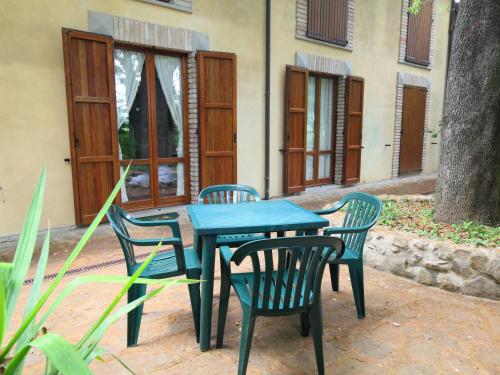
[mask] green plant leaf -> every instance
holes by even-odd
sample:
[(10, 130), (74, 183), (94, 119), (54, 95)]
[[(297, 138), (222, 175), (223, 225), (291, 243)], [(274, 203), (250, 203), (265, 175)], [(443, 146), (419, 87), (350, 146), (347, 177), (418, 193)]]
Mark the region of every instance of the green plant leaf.
[[(26, 320), (26, 319), (40, 297), (42, 285), (47, 264), (49, 252), (50, 236), (50, 227), (49, 227), (46, 234), (42, 248), (35, 275), (32, 286), (31, 292), (28, 301), (26, 305), (25, 311), (23, 319)], [(30, 322), (32, 323), (27, 327), (26, 331), (22, 334), (17, 344), (17, 348), (20, 348), (26, 344), (28, 340), (28, 338), (33, 337), (36, 333), (36, 328), (34, 322)]]
[(90, 356), (92, 356), (92, 353), (107, 330), (114, 324), (123, 316), (137, 307), (146, 301), (154, 297), (164, 291), (168, 286), (162, 286), (164, 287), (157, 288), (147, 293), (143, 296), (135, 300), (120, 308), (114, 313), (107, 317), (91, 334), (86, 341), (82, 346), (80, 350), (82, 357), (86, 359)]
[[(36, 331), (39, 331), (43, 326), (47, 320), (69, 294), (79, 286), (90, 283), (127, 283), (131, 278), (127, 276), (111, 275), (83, 275), (75, 278), (59, 293), (54, 301), (50, 305), (48, 309), (44, 313), (36, 325)], [(150, 284), (164, 286), (168, 286), (174, 284), (180, 284), (198, 282), (198, 280), (180, 279), (175, 280), (169, 279), (142, 279), (140, 278), (135, 280), (135, 283), (144, 284)]]
[(102, 348), (96, 348), (92, 354), (93, 354), (93, 356), (88, 363), (95, 359), (105, 362), (102, 356), (107, 355), (111, 356), (112, 358), (122, 365), (122, 367), (128, 371), (131, 374), (135, 375), (135, 372), (122, 360), (117, 356), (115, 354), (111, 353), (106, 350)]
[(5, 370), (5, 375), (13, 375), (17, 367), (22, 361), (31, 347), (41, 349), (53, 367), (63, 375), (75, 375), (73, 374), (83, 375), (87, 374), (92, 375), (92, 373), (85, 362), (70, 343), (60, 336), (50, 333), (48, 333), (37, 338), (28, 345), (24, 346), (14, 357), (9, 363)]
[[(77, 244), (70, 254), (57, 275), (37, 303), (28, 316), (23, 322), (0, 354), (0, 362), (2, 362), (20, 337), (35, 318), (37, 314), (51, 295), (68, 269), (83, 249), (92, 235), (95, 231), (109, 208), (112, 204), (115, 197), (120, 190), (122, 186), (130, 168), (130, 164), (121, 177), (99, 212)], [(46, 173), (42, 173), (43, 178)]]
[[(43, 167), (36, 189), (29, 207), (17, 245), (13, 261), (13, 268), (10, 274), (9, 281), (6, 291), (6, 323), (9, 322), (15, 307), (28, 270), (30, 265), (34, 250), (42, 211), (46, 176), (46, 169)], [(6, 326), (8, 329), (8, 324)]]
[(102, 323), (111, 313), (116, 306), (124, 295), (125, 295), (132, 285), (139, 277), (152, 260), (158, 251), (161, 245), (161, 241), (157, 246), (149, 255), (146, 259), (139, 267), (125, 284), (110, 304), (101, 315), (98, 319), (87, 332), (80, 340), (76, 346), (78, 350), (84, 345), (87, 339), (91, 336), (93, 332), (97, 330)]
[(7, 329), (7, 312), (6, 295), (6, 291), (5, 287), (8, 282), (10, 273), (13, 267), (12, 263), (0, 263), (0, 348), (3, 342), (3, 338)]

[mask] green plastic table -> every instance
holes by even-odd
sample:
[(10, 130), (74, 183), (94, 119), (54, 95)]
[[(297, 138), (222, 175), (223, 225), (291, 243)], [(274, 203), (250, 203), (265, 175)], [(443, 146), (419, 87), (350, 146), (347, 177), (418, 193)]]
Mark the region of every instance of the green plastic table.
[(202, 268), (201, 300), (200, 329), (200, 351), (206, 351), (210, 349), (211, 328), (216, 240), (218, 235), (279, 232), (303, 230), (307, 236), (317, 234), (318, 229), (330, 225), (327, 220), (287, 200), (275, 200), (235, 204), (188, 205), (187, 210), (194, 229), (194, 240), (195, 248), (201, 248), (202, 260), (201, 258)]

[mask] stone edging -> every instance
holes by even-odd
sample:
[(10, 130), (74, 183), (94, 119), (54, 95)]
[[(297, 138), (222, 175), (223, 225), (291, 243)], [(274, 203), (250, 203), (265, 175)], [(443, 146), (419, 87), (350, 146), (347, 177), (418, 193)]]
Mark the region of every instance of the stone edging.
[(463, 294), (500, 300), (500, 250), (493, 248), (486, 248), (446, 243), (418, 237), (409, 233), (399, 232), (384, 233), (373, 229), (368, 234), (364, 250), (364, 263), (379, 270), (388, 271), (396, 275), (405, 277), (422, 284), (439, 287), (448, 291), (459, 292)]

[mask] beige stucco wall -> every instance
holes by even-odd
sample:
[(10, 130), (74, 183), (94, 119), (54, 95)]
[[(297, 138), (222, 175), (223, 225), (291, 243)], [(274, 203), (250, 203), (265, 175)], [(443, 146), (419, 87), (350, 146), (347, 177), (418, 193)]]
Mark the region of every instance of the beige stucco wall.
[(264, 2), (223, 0), (211, 1), (195, 0), (192, 14), (182, 12), (133, 0), (80, 0), (26, 1), (4, 0), (0, 3), (0, 180), (0, 236), (19, 233), (25, 212), (42, 166), (46, 163), (48, 171), (44, 223), (49, 219), (53, 227), (74, 224), (74, 216), (71, 167), (62, 160), (70, 156), (69, 145), (61, 27), (88, 30), (88, 9), (135, 19), (209, 33), (210, 49), (237, 53), (238, 63), (238, 181), (254, 185), (261, 192), (264, 188), (264, 73)]
[[(203, 32), (209, 35), (210, 49), (237, 53), (238, 64), (238, 182), (253, 185), (263, 194), (264, 186), (264, 1), (242, 0), (193, 0), (193, 14), (185, 13), (133, 0), (79, 0), (28, 1), (4, 0), (0, 3), (0, 171), (0, 236), (18, 234), (39, 173), (45, 162), (48, 174), (43, 223), (50, 219), (52, 227), (72, 225), (74, 220), (71, 166), (62, 160), (70, 155), (69, 146), (61, 32), (61, 27), (88, 30), (88, 11), (92, 10), (145, 21)], [(368, 181), (391, 178), (392, 147), (383, 147), (387, 143), (392, 144), (393, 137), (397, 72), (401, 71), (430, 77), (432, 81), (430, 127), (435, 128), (440, 119), (442, 108), (448, 21), (447, 0), (440, 0), (437, 15), (435, 52), (432, 72), (398, 63), (401, 0), (356, 1), (354, 36), (354, 52), (349, 52), (295, 38), (295, 14), (296, 4), (294, 0), (274, 0), (272, 10), (271, 153), (271, 195), (276, 196), (282, 193), (283, 160), (279, 150), (282, 146), (284, 77), (285, 64), (294, 64), (296, 51), (350, 60), (353, 74), (365, 77), (363, 144), (361, 180)], [(425, 171), (435, 170), (437, 166), (437, 146), (429, 146)]]
[[(272, 74), (272, 107), (280, 110), (274, 110), (271, 117), (272, 133), (271, 193), (276, 196), (282, 192), (282, 180), (276, 177), (282, 174), (282, 157), (278, 150), (283, 140), (283, 113), (285, 64), (295, 64), (295, 51), (350, 61), (352, 65), (352, 74), (365, 78), (363, 138), (363, 147), (361, 161), (361, 182), (372, 181), (391, 178), (391, 172), (393, 149), (384, 145), (393, 144), (397, 77), (398, 71), (429, 77), (432, 81), (431, 98), (431, 112), (429, 124), (430, 129), (436, 129), (441, 118), (444, 92), (448, 34), (449, 12), (449, 0), (438, 0), (436, 19), (435, 40), (432, 71), (398, 63), (400, 36), (401, 12), (401, 0), (356, 0), (354, 27), (354, 48), (352, 52), (337, 48), (295, 38), (296, 1), (287, 0), (273, 0)], [(438, 159), (438, 146), (431, 144), (430, 136), (424, 172), (437, 171)]]

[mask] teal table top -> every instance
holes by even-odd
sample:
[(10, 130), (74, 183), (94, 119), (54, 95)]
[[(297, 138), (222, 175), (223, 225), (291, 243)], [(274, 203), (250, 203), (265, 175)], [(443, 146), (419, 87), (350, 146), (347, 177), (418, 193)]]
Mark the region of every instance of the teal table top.
[(287, 200), (275, 200), (271, 201), (264, 201), (234, 204), (218, 204), (196, 205), (188, 205), (187, 210), (196, 233), (201, 235), (242, 234), (246, 233), (269, 232), (274, 232), (292, 230), (318, 229), (330, 225), (327, 220)]

